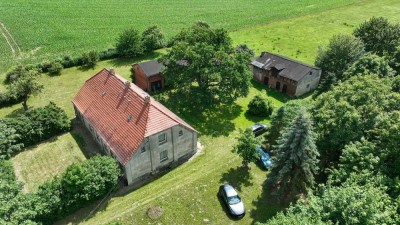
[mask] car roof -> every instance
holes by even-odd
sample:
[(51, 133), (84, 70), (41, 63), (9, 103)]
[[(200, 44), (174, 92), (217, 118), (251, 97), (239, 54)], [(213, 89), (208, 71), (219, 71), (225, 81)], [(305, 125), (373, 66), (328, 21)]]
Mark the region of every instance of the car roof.
[(231, 185), (227, 184), (226, 183), (223, 187), (228, 198), (229, 197), (238, 195), (236, 191)]

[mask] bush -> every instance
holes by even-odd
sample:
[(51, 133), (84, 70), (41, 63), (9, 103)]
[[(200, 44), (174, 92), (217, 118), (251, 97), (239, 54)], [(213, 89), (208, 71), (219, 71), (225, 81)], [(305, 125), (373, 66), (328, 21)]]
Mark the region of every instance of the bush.
[(116, 58), (118, 55), (118, 53), (116, 49), (108, 49), (106, 50), (105, 50), (101, 52), (100, 51), (99, 58), (100, 60), (104, 60)]
[(78, 66), (78, 60), (75, 59), (68, 55), (65, 55), (61, 61), (62, 66), (65, 68), (70, 68), (76, 66)]
[(99, 55), (97, 51), (93, 50), (82, 54), (81, 59), (82, 66), (93, 67), (97, 64), (97, 61), (99, 61)]
[(44, 73), (49, 72), (49, 68), (51, 67), (51, 62), (47, 60), (43, 62), (39, 64), (38, 63), (38, 67), (40, 71), (40, 72)]
[(63, 66), (60, 62), (54, 61), (50, 64), (50, 67), (48, 68), (48, 72), (53, 75), (56, 75), (60, 74), (61, 70), (62, 72)]
[(6, 93), (0, 93), (0, 107), (8, 106), (22, 101), (22, 97), (21, 96), (17, 96), (13, 95), (9, 92), (4, 92)]
[(134, 57), (142, 54), (143, 52), (143, 47), (141, 39), (139, 32), (135, 29), (133, 27), (122, 32), (117, 39), (116, 49), (118, 53), (120, 56), (129, 57)]
[(61, 179), (62, 195), (61, 197), (66, 211), (71, 212), (82, 207), (95, 200), (106, 195), (116, 187), (120, 173), (119, 167), (116, 161), (112, 158), (108, 156), (96, 156), (80, 163), (76, 163), (68, 167)]
[(249, 102), (248, 107), (248, 113), (255, 116), (262, 116), (267, 117), (271, 115), (273, 110), (273, 105), (271, 100), (267, 99), (263, 96), (259, 94), (260, 95), (257, 95)]
[(142, 39), (143, 47), (145, 52), (151, 52), (157, 49), (159, 49), (165, 46), (166, 43), (164, 35), (161, 30), (158, 26), (149, 26), (142, 34)]
[(14, 81), (19, 77), (25, 72), (31, 70), (37, 70), (39, 69), (38, 65), (29, 64), (27, 65), (19, 65), (14, 67), (9, 71), (6, 74), (6, 76), (5, 83), (8, 84)]

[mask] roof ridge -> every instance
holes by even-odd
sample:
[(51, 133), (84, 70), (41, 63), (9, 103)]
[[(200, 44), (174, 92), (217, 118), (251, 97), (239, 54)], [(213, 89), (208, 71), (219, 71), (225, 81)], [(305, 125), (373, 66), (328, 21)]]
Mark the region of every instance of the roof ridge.
[[(302, 65), (308, 67), (316, 69), (320, 69), (320, 68), (307, 64), (298, 60), (287, 57), (276, 53), (268, 52), (265, 51), (265, 53), (266, 53), (277, 56), (278, 57), (285, 59), (289, 61), (291, 61)], [(263, 56), (259, 57), (260, 58)]]

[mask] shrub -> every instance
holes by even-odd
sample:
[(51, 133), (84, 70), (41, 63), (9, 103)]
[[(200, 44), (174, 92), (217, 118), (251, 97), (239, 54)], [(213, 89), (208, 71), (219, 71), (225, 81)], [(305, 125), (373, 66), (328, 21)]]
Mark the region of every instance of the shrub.
[(99, 58), (101, 60), (105, 60), (115, 58), (118, 56), (118, 53), (116, 49), (108, 49), (106, 50), (105, 50), (101, 52), (100, 51)]
[(121, 56), (130, 57), (134, 57), (142, 54), (143, 52), (143, 47), (141, 39), (139, 32), (135, 29), (133, 27), (122, 32), (117, 39), (116, 49), (119, 55)]
[(76, 66), (78, 66), (78, 60), (75, 59), (68, 55), (65, 55), (61, 61), (62, 66), (65, 68), (70, 68)]
[(248, 107), (248, 113), (255, 116), (263, 116), (267, 117), (271, 115), (273, 110), (273, 105), (271, 101), (263, 96), (259, 94), (260, 95), (257, 95), (249, 102)]
[(76, 163), (68, 167), (61, 179), (62, 195), (62, 200), (66, 210), (71, 212), (86, 205), (90, 202), (104, 196), (116, 187), (120, 173), (120, 171), (117, 162), (112, 158), (108, 156), (96, 156), (80, 163)]
[(83, 66), (92, 67), (94, 67), (97, 63), (98, 60), (99, 62), (99, 55), (97, 51), (93, 50), (82, 54), (81, 58), (81, 62)]
[(151, 52), (157, 49), (159, 49), (165, 46), (166, 43), (164, 35), (161, 30), (158, 26), (149, 26), (142, 34), (142, 39), (143, 47), (145, 52)]
[(22, 101), (22, 97), (21, 96), (17, 96), (13, 95), (9, 92), (4, 92), (6, 93), (0, 93), (0, 107), (8, 106), (19, 102)]
[(51, 67), (51, 62), (47, 60), (43, 62), (39, 64), (38, 63), (38, 67), (40, 71), (40, 72), (47, 73), (45, 72), (49, 72), (49, 68)]
[(48, 72), (53, 75), (57, 75), (60, 74), (61, 70), (62, 72), (63, 66), (60, 62), (54, 61), (53, 61), (48, 69)]

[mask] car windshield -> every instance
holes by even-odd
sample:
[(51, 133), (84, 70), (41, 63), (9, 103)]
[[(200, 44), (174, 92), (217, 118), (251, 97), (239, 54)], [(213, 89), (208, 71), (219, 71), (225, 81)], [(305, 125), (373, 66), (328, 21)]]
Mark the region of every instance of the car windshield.
[(241, 201), (240, 197), (236, 195), (237, 196), (234, 196), (228, 197), (228, 203), (231, 205), (239, 203)]

